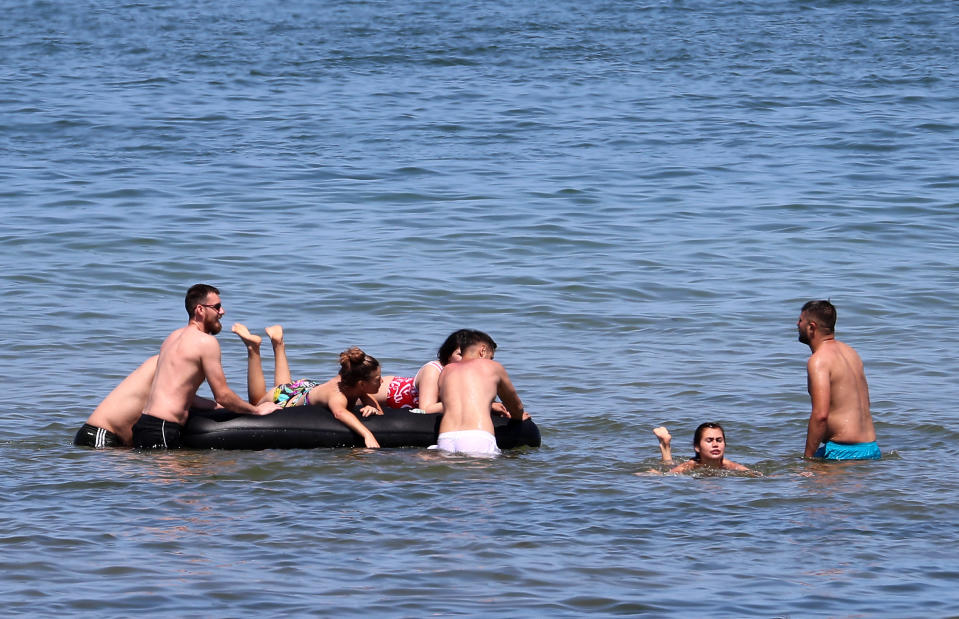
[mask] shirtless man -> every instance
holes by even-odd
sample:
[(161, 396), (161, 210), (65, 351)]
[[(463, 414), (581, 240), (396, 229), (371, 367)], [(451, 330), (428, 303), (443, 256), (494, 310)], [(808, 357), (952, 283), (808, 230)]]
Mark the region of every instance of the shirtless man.
[(439, 378), (439, 398), (443, 405), (444, 414), (439, 427), (438, 448), (453, 453), (463, 453), (479, 455), (499, 455), (491, 416), (491, 406), (498, 395), (502, 401), (513, 421), (521, 421), (526, 417), (523, 405), (504, 367), (493, 359), (496, 345), (487, 334), (475, 330), (470, 338), (464, 340), (461, 346), (462, 361), (451, 363), (444, 368)]
[[(75, 436), (74, 445), (99, 448), (130, 446), (132, 442), (132, 428), (140, 416), (148, 398), (156, 370), (158, 355), (154, 355), (148, 359), (122, 381), (96, 408)], [(216, 409), (216, 402), (196, 395), (192, 408)]]
[(188, 290), (185, 300), (186, 309), (190, 319), (187, 325), (171, 333), (163, 343), (156, 364), (156, 372), (141, 415), (132, 428), (132, 442), (135, 447), (148, 448), (181, 448), (180, 433), (189, 416), (189, 408), (195, 403), (197, 389), (205, 380), (212, 390), (216, 403), (232, 411), (250, 414), (264, 415), (279, 409), (279, 405), (269, 402), (254, 406), (242, 399), (228, 387), (221, 363), (220, 347), (215, 337), (222, 329), (220, 320), (225, 313), (217, 288), (204, 284), (196, 284)]
[(156, 369), (158, 356), (154, 356), (148, 359), (118, 385), (97, 407), (77, 433), (74, 441), (75, 445), (93, 447), (113, 447), (128, 446), (132, 444), (132, 427), (139, 418), (147, 399)]
[(856, 460), (877, 459), (881, 457), (871, 416), (868, 389), (862, 361), (853, 348), (835, 339), (836, 308), (828, 301), (810, 301), (803, 306), (797, 324), (799, 341), (809, 346), (812, 352), (807, 364), (808, 391), (812, 402), (812, 410), (808, 425), (804, 456), (836, 460)]

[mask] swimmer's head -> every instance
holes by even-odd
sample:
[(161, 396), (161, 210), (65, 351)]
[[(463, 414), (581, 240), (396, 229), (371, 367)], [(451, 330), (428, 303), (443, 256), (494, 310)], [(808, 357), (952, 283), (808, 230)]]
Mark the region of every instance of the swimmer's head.
[(352, 347), (340, 354), (339, 359), (341, 367), (339, 374), (342, 384), (347, 387), (357, 386), (362, 380), (372, 384), (379, 382), (380, 374), (380, 364), (375, 358), (367, 354), (358, 347)]
[(216, 335), (221, 331), (222, 327), (221, 319), (225, 312), (222, 305), (218, 289), (212, 286), (204, 284), (193, 285), (188, 291), (185, 300), (185, 305), (190, 317), (190, 321), (199, 323), (205, 333)]
[(219, 295), (220, 291), (216, 287), (205, 284), (195, 284), (188, 289), (185, 298), (185, 307), (188, 314), (191, 319), (193, 318), (195, 309), (198, 305), (204, 303), (208, 295), (213, 294)]
[(460, 329), (450, 334), (438, 350), (437, 357), (443, 366), (450, 363), (462, 360), (463, 353), (467, 348), (476, 344), (485, 344), (489, 352), (486, 356), (488, 358), (493, 358), (497, 345), (489, 335), (480, 331), (469, 329)]
[(461, 360), (461, 355), (460, 340), (467, 331), (466, 329), (460, 329), (450, 334), (439, 348), (437, 352), (437, 358), (443, 366), (447, 365), (452, 362)]
[(827, 335), (834, 333), (837, 316), (836, 308), (827, 300), (814, 300), (804, 304), (801, 310), (801, 321), (803, 317), (808, 321), (815, 322), (821, 332)]
[(461, 353), (464, 360), (479, 358), (493, 359), (497, 345), (493, 339), (487, 334), (481, 331), (475, 330), (463, 330), (462, 334), (459, 340)]
[(693, 441), (694, 450), (695, 450), (694, 460), (701, 461), (704, 455), (706, 460), (723, 460), (725, 449), (725, 434), (723, 428), (719, 423), (711, 422), (707, 422), (698, 426), (694, 434)]

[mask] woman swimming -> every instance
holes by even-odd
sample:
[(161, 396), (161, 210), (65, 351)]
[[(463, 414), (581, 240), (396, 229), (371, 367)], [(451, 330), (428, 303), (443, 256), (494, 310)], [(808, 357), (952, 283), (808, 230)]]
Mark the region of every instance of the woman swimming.
[[(726, 443), (724, 430), (719, 423), (707, 422), (698, 426), (694, 434), (693, 443), (695, 454), (692, 459), (670, 469), (669, 473), (684, 473), (699, 468), (718, 469), (736, 471), (752, 471), (749, 468), (725, 458)], [(652, 430), (658, 439), (663, 462), (670, 466), (674, 464), (671, 454), (671, 437), (666, 427), (661, 426)]]

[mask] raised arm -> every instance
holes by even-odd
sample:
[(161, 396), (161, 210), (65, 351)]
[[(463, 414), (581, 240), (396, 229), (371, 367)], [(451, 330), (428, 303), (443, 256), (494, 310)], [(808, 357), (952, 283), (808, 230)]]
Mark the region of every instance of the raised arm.
[(820, 358), (812, 356), (807, 363), (807, 373), (808, 391), (813, 405), (808, 424), (804, 457), (809, 458), (813, 457), (820, 444), (826, 436), (831, 397), (831, 383), (829, 370), (827, 364)]

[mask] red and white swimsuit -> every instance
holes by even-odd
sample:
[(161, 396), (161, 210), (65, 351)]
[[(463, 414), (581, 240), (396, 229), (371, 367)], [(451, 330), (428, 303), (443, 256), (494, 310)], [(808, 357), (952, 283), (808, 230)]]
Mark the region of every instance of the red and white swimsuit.
[[(394, 377), (388, 386), (387, 403), (389, 407), (398, 409), (403, 408), (408, 409), (417, 408), (419, 404), (419, 392), (416, 386), (416, 377)], [(440, 372), (444, 368), (439, 362), (434, 360), (426, 364), (436, 367)]]

